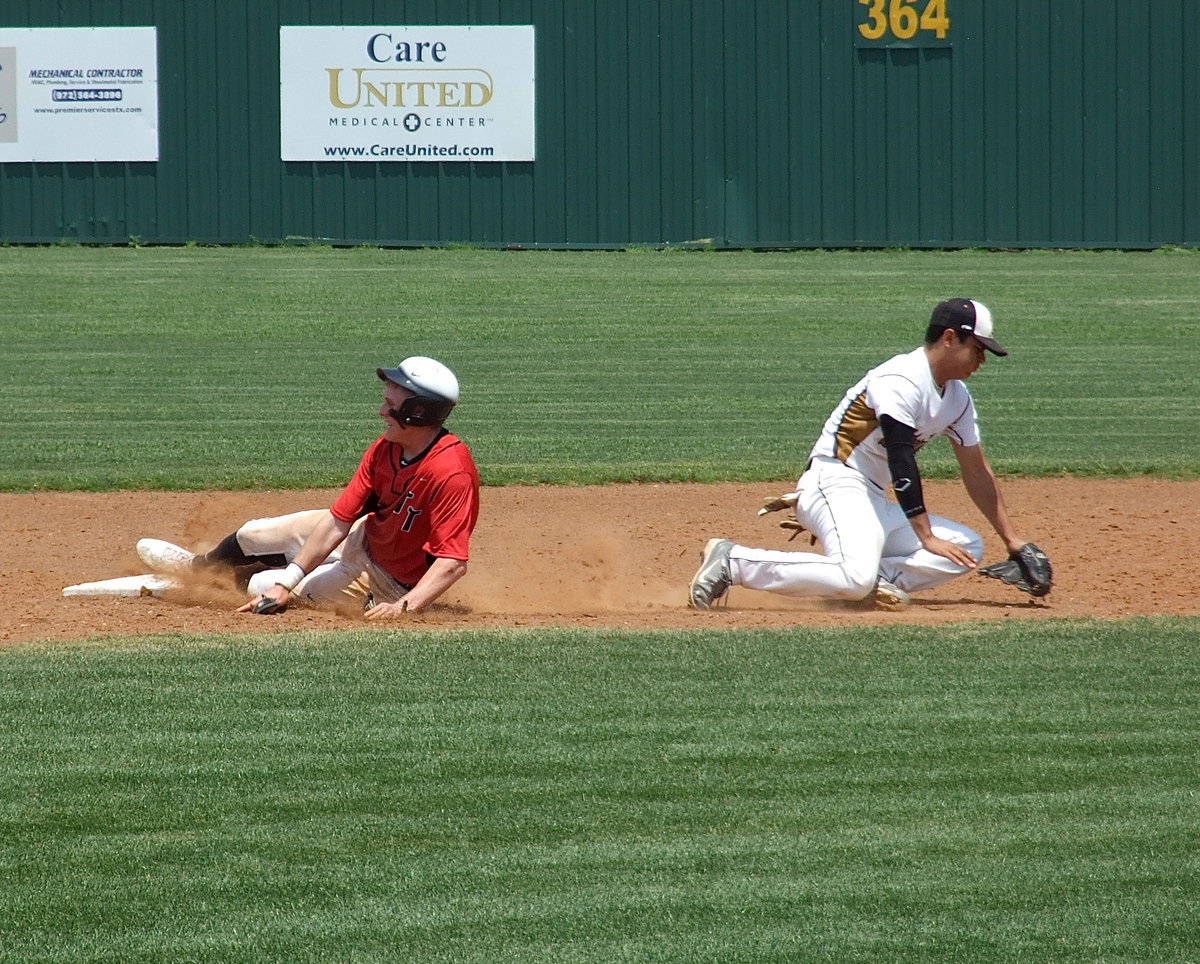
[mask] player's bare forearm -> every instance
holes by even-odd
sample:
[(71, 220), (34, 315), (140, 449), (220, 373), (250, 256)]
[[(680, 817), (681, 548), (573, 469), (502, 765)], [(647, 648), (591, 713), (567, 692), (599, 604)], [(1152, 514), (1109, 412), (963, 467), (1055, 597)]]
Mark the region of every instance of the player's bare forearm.
[(329, 555), (348, 535), (352, 524), (342, 521), (327, 511), (325, 515), (314, 527), (293, 561), (308, 574), (325, 561)]
[(994, 477), (990, 475), (985, 479), (977, 479), (970, 483), (964, 475), (964, 482), (973, 501), (990, 523), (1009, 551), (1014, 551), (1027, 541), (1014, 530), (1009, 519), (1004, 501)]
[(386, 618), (397, 616), (405, 612), (419, 612), (428, 607), (467, 572), (467, 565), (465, 561), (447, 558), (437, 558), (421, 579), (402, 599), (395, 603), (377, 605), (366, 613), (368, 619)]
[(447, 558), (437, 558), (422, 578), (404, 598), (410, 611), (422, 611), (437, 599), (467, 572), (467, 563), (462, 560)]
[(1018, 550), (1026, 541), (1012, 527), (998, 482), (980, 446), (969, 447), (953, 446), (960, 467), (963, 484), (972, 500), (1010, 551)]

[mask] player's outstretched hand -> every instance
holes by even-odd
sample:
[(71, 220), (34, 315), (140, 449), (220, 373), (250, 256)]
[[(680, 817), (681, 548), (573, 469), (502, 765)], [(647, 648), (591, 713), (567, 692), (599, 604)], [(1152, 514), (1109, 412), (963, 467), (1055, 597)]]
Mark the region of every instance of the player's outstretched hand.
[(247, 612), (260, 615), (268, 615), (280, 612), (286, 608), (290, 593), (285, 587), (277, 585), (271, 589), (256, 596), (242, 606), (238, 608), (236, 612)]
[(931, 536), (923, 540), (922, 545), (928, 551), (948, 559), (957, 565), (965, 569), (972, 569), (979, 564), (966, 548), (954, 542), (935, 536)]
[(402, 599), (394, 603), (384, 603), (375, 605), (366, 611), (365, 615), (367, 619), (377, 619), (398, 618), (410, 611), (406, 599)]

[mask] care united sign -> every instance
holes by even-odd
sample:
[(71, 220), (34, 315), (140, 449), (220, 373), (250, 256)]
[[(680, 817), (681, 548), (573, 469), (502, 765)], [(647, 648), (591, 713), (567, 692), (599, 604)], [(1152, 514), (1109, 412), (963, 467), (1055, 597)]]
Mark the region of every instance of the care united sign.
[(285, 161), (443, 162), (450, 161), (532, 161), (534, 157), (534, 30), (533, 26), (490, 25), (486, 26), (282, 26), (280, 34), (281, 159)]

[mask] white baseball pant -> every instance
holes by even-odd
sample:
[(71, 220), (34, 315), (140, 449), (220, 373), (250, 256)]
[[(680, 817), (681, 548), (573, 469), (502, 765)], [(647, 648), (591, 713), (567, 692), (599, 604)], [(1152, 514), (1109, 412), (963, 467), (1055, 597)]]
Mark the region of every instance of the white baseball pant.
[[(392, 603), (403, 597), (409, 589), (376, 564), (368, 552), (365, 540), (365, 516), (355, 521), (344, 541), (333, 550), (324, 562), (303, 578), (293, 591), (294, 597), (314, 606), (335, 608), (355, 607), (360, 610), (369, 597), (376, 603)], [(327, 514), (324, 509), (301, 511), (282, 516), (250, 520), (237, 530), (236, 539), (246, 555), (282, 554), (291, 563), (318, 522)]]
[[(947, 559), (924, 549), (900, 507), (859, 472), (834, 459), (816, 458), (798, 482), (797, 519), (819, 539), (825, 553), (778, 551), (734, 545), (730, 557), (732, 584), (799, 597), (864, 598), (872, 592), (879, 577), (908, 593), (931, 589), (969, 571)], [(983, 556), (983, 541), (976, 532), (954, 521), (930, 515), (933, 534), (965, 547), (977, 560)]]

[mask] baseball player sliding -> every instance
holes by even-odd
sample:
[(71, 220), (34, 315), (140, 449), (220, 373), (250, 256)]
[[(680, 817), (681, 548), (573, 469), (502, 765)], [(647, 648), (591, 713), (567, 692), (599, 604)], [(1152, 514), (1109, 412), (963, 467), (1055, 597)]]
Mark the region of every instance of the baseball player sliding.
[(466, 573), (470, 538), (478, 517), (480, 479), (468, 447), (442, 425), (459, 399), (458, 379), (446, 366), (430, 358), (413, 355), (394, 368), (376, 369), (385, 386), (380, 414), (386, 425), (384, 433), (366, 450), (352, 479), (330, 508), (248, 521), (203, 556), (158, 539), (141, 539), (136, 546), (139, 556), (154, 572), (167, 573), (220, 569), (232, 571), (252, 597), (238, 611), (265, 614), (281, 610), (292, 601), (340, 609), (350, 603), (372, 619), (425, 609)]
[[(910, 594), (933, 588), (978, 567), (983, 550), (981, 536), (962, 524), (928, 513), (915, 453), (931, 439), (943, 435), (949, 439), (967, 492), (1011, 553), (1008, 559), (978, 571), (1009, 583), (1034, 596), (1044, 596), (1051, 588), (1051, 565), (1043, 552), (1013, 529), (994, 474), (983, 452), (973, 399), (964, 381), (985, 363), (987, 352), (1001, 357), (1008, 354), (995, 339), (991, 311), (978, 301), (954, 297), (935, 306), (922, 347), (884, 362), (849, 389), (826, 423), (795, 492), (767, 504), (763, 511), (793, 505), (797, 523), (819, 540), (825, 554), (748, 548), (720, 538), (709, 540), (689, 589), (689, 606), (707, 611), (735, 585), (800, 597), (825, 597), (852, 600), (872, 598), (877, 608), (896, 609), (911, 604)], [(896, 502), (885, 496), (890, 485)]]

